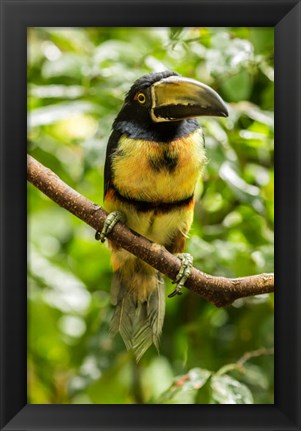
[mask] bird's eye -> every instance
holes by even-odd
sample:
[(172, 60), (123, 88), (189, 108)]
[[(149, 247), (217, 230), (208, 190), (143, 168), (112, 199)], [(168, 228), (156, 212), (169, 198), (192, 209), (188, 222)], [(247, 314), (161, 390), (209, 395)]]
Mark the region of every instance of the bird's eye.
[(144, 104), (146, 100), (145, 94), (143, 93), (138, 93), (137, 98), (138, 102), (142, 104)]

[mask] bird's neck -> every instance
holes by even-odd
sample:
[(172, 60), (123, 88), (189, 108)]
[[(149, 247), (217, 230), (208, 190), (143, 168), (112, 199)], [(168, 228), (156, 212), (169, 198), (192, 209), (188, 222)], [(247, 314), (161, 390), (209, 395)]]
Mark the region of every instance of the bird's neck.
[(163, 143), (170, 142), (176, 139), (180, 138), (193, 132), (200, 127), (195, 119), (186, 119), (188, 120), (166, 122), (158, 123), (151, 122), (145, 123), (141, 123), (133, 121), (116, 121), (114, 124), (114, 130), (126, 135), (132, 139), (142, 139), (150, 141), (163, 142)]

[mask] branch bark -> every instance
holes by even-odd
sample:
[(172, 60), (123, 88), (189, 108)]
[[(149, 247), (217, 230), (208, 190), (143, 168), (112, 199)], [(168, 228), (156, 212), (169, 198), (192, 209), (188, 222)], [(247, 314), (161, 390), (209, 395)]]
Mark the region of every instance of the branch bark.
[[(28, 155), (27, 166), (27, 179), (31, 183), (56, 203), (76, 216), (96, 230), (101, 230), (107, 215), (106, 211), (77, 192), (66, 184), (53, 172)], [(231, 304), (235, 299), (261, 294), (274, 292), (274, 274), (267, 273), (239, 278), (228, 278), (213, 276), (193, 268), (191, 275), (185, 283), (186, 287), (218, 307), (222, 307)], [(180, 268), (180, 260), (166, 250), (163, 246), (153, 243), (125, 226), (119, 222), (107, 237), (118, 245), (146, 262), (153, 267), (173, 280), (175, 279)]]

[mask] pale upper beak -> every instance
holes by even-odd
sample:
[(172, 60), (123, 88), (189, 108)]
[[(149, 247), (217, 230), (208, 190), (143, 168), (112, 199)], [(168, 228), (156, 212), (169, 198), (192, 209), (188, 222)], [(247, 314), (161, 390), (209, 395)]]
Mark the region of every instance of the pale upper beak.
[(172, 76), (161, 80), (152, 85), (151, 90), (152, 100), (151, 113), (152, 121), (157, 122), (179, 121), (179, 120), (201, 116), (215, 116), (228, 117), (228, 112), (227, 107), (217, 92), (208, 86), (198, 81), (180, 76)]

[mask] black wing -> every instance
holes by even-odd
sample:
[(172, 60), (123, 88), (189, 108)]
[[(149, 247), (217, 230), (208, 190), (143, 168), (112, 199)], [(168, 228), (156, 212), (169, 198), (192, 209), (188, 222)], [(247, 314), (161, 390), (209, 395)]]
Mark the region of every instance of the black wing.
[(112, 156), (115, 152), (118, 146), (119, 140), (122, 134), (119, 132), (115, 130), (113, 130), (110, 136), (107, 146), (106, 153), (106, 157), (104, 169), (104, 198), (112, 183)]

